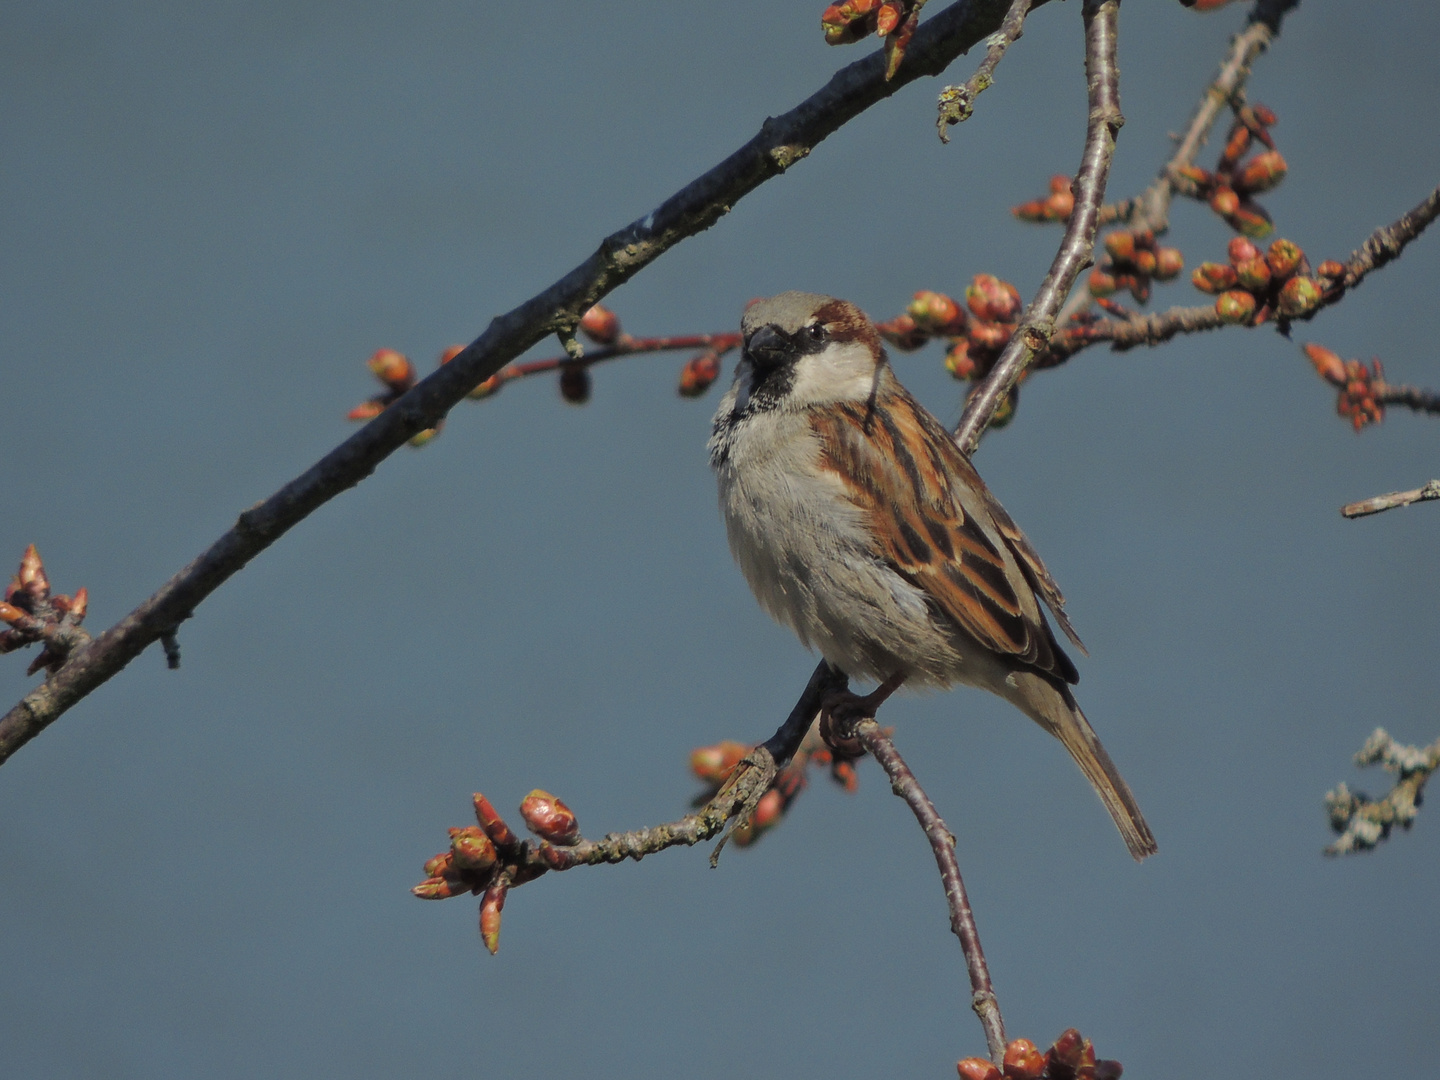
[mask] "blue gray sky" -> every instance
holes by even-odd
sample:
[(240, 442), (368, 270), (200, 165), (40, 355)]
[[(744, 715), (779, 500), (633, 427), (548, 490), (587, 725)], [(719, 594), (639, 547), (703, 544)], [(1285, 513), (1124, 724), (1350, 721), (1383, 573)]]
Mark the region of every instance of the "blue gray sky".
[[(700, 743), (767, 736), (806, 680), (814, 660), (756, 607), (726, 551), (703, 447), (714, 402), (674, 396), (680, 357), (653, 357), (597, 370), (592, 404), (572, 409), (541, 379), (457, 409), (439, 441), (395, 456), (226, 584), (183, 629), (181, 671), (148, 652), (0, 770), (0, 1057), (6, 1077), (586, 1076), (941, 1076), (984, 1045), (926, 844), (871, 764), (853, 797), (817, 783), (779, 831), (710, 870), (701, 850), (549, 878), (511, 896), (498, 957), (481, 949), (472, 899), (422, 904), (407, 892), (478, 789), (508, 809), (535, 785), (560, 793), (592, 835), (676, 817), (696, 790), (685, 759)], [(59, 590), (89, 586), (93, 628), (112, 624), (267, 494), (348, 434), (344, 411), (373, 391), (363, 360), (380, 345), (404, 349), (422, 366), (579, 262), (607, 232), (644, 214), (862, 53), (823, 46), (816, 3), (663, 4), (91, 3), (9, 5), (0, 16), (0, 305), (3, 484), (0, 566), (35, 541)], [(1227, 331), (1121, 356), (1095, 350), (1027, 384), (1015, 423), (985, 441), (976, 463), (1050, 564), (1090, 650), (1077, 694), (1155, 827), (1162, 853), (1137, 867), (1063, 750), (998, 700), (970, 690), (896, 700), (884, 717), (953, 829), (1011, 1033), (1045, 1041), (1074, 1024), (1136, 1077), (1201, 1078), (1228, 1062), (1260, 1075), (1421, 1074), (1434, 1064), (1440, 817), (1368, 857), (1326, 861), (1322, 793), (1341, 779), (1378, 794), (1386, 779), (1355, 773), (1348, 759), (1376, 724), (1413, 743), (1440, 736), (1435, 675), (1439, 511), (1427, 505), (1344, 523), (1338, 505), (1439, 474), (1435, 421), (1397, 413), (1357, 438), (1293, 343), (1268, 330)], [(876, 107), (612, 296), (628, 330), (648, 334), (732, 329), (747, 298), (795, 287), (845, 296), (883, 318), (921, 287), (958, 292), (977, 271), (1035, 290), (1058, 233), (1013, 223), (1007, 209), (1077, 163), (1085, 114), (1078, 3), (1041, 8), (949, 148), (934, 139), (932, 79)], [(1291, 176), (1264, 202), (1311, 258), (1342, 257), (1440, 179), (1433, 7), (1306, 3), (1256, 70), (1250, 96), (1275, 108)], [(1245, 13), (1132, 2), (1121, 11), (1123, 129), (1111, 193), (1138, 192), (1162, 161)], [(1385, 362), (1391, 378), (1434, 386), (1440, 237), (1429, 237), (1295, 337)], [(900, 377), (945, 421), (961, 398), (934, 348), (895, 360)], [(1191, 264), (1221, 256), (1227, 233), (1203, 207), (1181, 204), (1171, 234)], [(24, 654), (0, 659), (0, 700), (25, 692)], [(1158, 304), (1197, 302), (1183, 282), (1158, 290)]]

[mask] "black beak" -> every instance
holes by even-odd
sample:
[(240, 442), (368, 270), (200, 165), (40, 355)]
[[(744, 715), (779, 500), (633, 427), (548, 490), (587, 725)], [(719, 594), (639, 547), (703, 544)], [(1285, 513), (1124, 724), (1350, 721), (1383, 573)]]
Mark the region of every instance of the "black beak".
[(745, 353), (756, 367), (762, 369), (774, 368), (786, 360), (793, 352), (793, 346), (775, 327), (766, 325), (759, 328), (752, 333), (745, 346)]

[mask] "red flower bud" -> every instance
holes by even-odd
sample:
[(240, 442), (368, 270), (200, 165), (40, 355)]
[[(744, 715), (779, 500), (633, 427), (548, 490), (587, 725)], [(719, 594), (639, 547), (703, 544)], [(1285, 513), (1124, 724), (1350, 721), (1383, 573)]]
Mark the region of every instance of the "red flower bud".
[(976, 374), (977, 366), (975, 361), (969, 354), (969, 341), (962, 339), (955, 344), (947, 353), (945, 359), (946, 370), (957, 379), (970, 379)]
[(1072, 178), (1067, 175), (1061, 174), (1056, 174), (1049, 179), (1049, 193), (1056, 194), (1070, 192), (1072, 191)]
[(1040, 1080), (1046, 1068), (1046, 1057), (1038, 1049), (1032, 1041), (1025, 1039), (1017, 1039), (1009, 1042), (1004, 1055), (1004, 1076), (1009, 1080)]
[(6, 602), (0, 602), (0, 620), (15, 626), (28, 620), (32, 617), (25, 611)]
[(1330, 350), (1316, 343), (1308, 343), (1303, 346), (1303, 350), (1321, 377), (1338, 386), (1344, 386), (1347, 380), (1345, 364), (1339, 356)]
[(444, 350), (441, 355), (439, 362), (441, 366), (450, 362), (467, 347), (463, 345), (452, 345)]
[(1301, 248), (1293, 242), (1282, 238), (1272, 242), (1265, 256), (1266, 261), (1274, 278), (1283, 281), (1294, 275), (1300, 269), (1305, 257)]
[(1020, 297), (1014, 286), (988, 274), (978, 274), (966, 291), (966, 299), (971, 311), (980, 319), (996, 322), (1014, 321), (1020, 313)]
[(1232, 265), (1237, 267), (1241, 263), (1260, 257), (1261, 253), (1254, 243), (1245, 237), (1233, 237), (1229, 242), (1227, 248), (1227, 253)]
[(1323, 294), (1320, 284), (1314, 279), (1307, 276), (1298, 275), (1288, 280), (1280, 290), (1277, 306), (1282, 315), (1294, 317), (1306, 314), (1317, 307)]
[(904, 8), (901, 3), (891, 0), (881, 4), (877, 11), (876, 20), (876, 32), (881, 36), (886, 36), (893, 32), (900, 22), (904, 15)]
[(424, 446), (438, 436), (443, 426), (438, 424), (437, 426), (423, 430), (417, 433), (408, 440), (408, 445), (417, 449)]
[(487, 835), (497, 847), (509, 847), (518, 843), (518, 839), (503, 820), (486, 797), (476, 792), (473, 796), (473, 804), (478, 822)]
[(497, 853), (492, 842), (482, 829), (476, 826), (450, 829), (452, 860), (454, 865), (464, 870), (483, 871), (491, 869), (497, 861)]
[(368, 421), (384, 411), (385, 405), (382, 401), (375, 399), (370, 399), (353, 408), (345, 418), (352, 421)]
[(1232, 129), (1222, 153), (1219, 166), (1221, 171), (1231, 171), (1249, 149), (1253, 134), (1244, 125), (1237, 123)]
[(1234, 266), (1238, 284), (1244, 289), (1258, 293), (1263, 291), (1270, 285), (1271, 273), (1267, 260), (1263, 258), (1252, 258), (1241, 262)]
[(1215, 310), (1222, 321), (1231, 324), (1242, 324), (1248, 322), (1256, 312), (1257, 302), (1253, 294), (1240, 290), (1232, 290), (1220, 294), (1215, 303)]
[(1113, 259), (1120, 261), (1131, 261), (1136, 251), (1135, 234), (1126, 230), (1112, 232), (1105, 237), (1104, 246)]
[(31, 597), (39, 602), (49, 597), (50, 585), (36, 546), (32, 542), (24, 551), (21, 562), (13, 583)]
[(543, 839), (562, 846), (572, 846), (579, 838), (578, 819), (566, 804), (555, 796), (540, 789), (533, 789), (520, 803), (520, 812), (530, 830)]
[(691, 771), (700, 779), (718, 785), (724, 782), (736, 766), (751, 751), (751, 746), (730, 740), (726, 740), (714, 745), (698, 748), (692, 752), (690, 760)]
[(1042, 202), (1044, 220), (1060, 222), (1067, 221), (1073, 212), (1075, 201), (1073, 193), (1067, 187), (1065, 190), (1053, 193)]
[(1157, 265), (1157, 259), (1154, 251), (1146, 249), (1136, 250), (1131, 260), (1132, 264), (1139, 275), (1147, 277), (1154, 275)]
[(1320, 264), (1317, 272), (1321, 278), (1336, 279), (1343, 277), (1346, 272), (1345, 266), (1340, 262), (1333, 260), (1324, 260)]
[(918, 327), (914, 319), (906, 313), (887, 321), (876, 324), (876, 329), (886, 341), (902, 351), (912, 351), (921, 347), (929, 340), (930, 335)]
[(451, 851), (447, 851), (431, 857), (424, 865), (423, 870), (427, 877), (454, 876), (454, 865)]
[(498, 950), (501, 917), (508, 889), (504, 885), (497, 883), (489, 886), (484, 893), (479, 911), (479, 924), (482, 941), (489, 952), (494, 955)]
[(1238, 209), (1240, 202), (1238, 194), (1231, 188), (1227, 186), (1220, 186), (1210, 196), (1209, 204), (1214, 211), (1227, 219)]
[(1235, 210), (1226, 216), (1228, 223), (1247, 237), (1261, 240), (1272, 232), (1274, 227), (1268, 212), (1258, 204), (1246, 200), (1241, 202)]
[(592, 393), (592, 380), (588, 368), (574, 364), (567, 364), (561, 367), (558, 383), (562, 399), (572, 405), (584, 405), (589, 401)]
[(1034, 199), (1011, 208), (1011, 213), (1019, 220), (1038, 223), (1049, 220), (1046, 208), (1048, 200)]
[(395, 393), (400, 394), (409, 390), (416, 382), (416, 373), (413, 365), (407, 357), (393, 349), (382, 348), (376, 351), (367, 363), (373, 375)]
[(934, 336), (955, 336), (964, 332), (966, 321), (965, 311), (953, 299), (942, 293), (931, 291), (920, 291), (915, 293), (907, 309), (907, 313), (914, 321), (917, 328)]
[(713, 350), (691, 358), (681, 370), (677, 389), (680, 396), (690, 398), (701, 397), (720, 375), (720, 357)]
[(621, 330), (619, 318), (612, 312), (598, 303), (590, 308), (580, 320), (579, 329), (597, 345), (613, 345), (620, 335)]
[(499, 373), (484, 380), (467, 394), (467, 398), (474, 400), (481, 400), (490, 397), (499, 392), (505, 381)]
[(1178, 249), (1169, 247), (1161, 247), (1155, 251), (1156, 265), (1153, 276), (1160, 281), (1168, 281), (1174, 279), (1183, 271), (1184, 265), (1183, 255)]
[(412, 888), (412, 894), (420, 899), (433, 900), (446, 899), (461, 895), (471, 891), (471, 887), (459, 879), (440, 877), (430, 877)]
[(1096, 267), (1089, 275), (1087, 285), (1092, 296), (1099, 297), (1108, 297), (1118, 290), (1119, 284), (1115, 276), (1102, 268)]
[(1252, 193), (1260, 193), (1274, 188), (1283, 180), (1288, 168), (1284, 158), (1278, 151), (1268, 151), (1258, 155), (1246, 164), (1235, 177), (1234, 183), (1237, 188)]
[(1209, 262), (1204, 262), (1192, 272), (1192, 282), (1196, 288), (1208, 293), (1218, 293), (1234, 287), (1238, 278), (1233, 266)]
[(991, 1061), (977, 1056), (957, 1061), (957, 1069), (960, 1080), (1001, 1080), (1001, 1073)]
[(1015, 324), (991, 322), (975, 322), (970, 325), (967, 334), (971, 351), (989, 351), (997, 353), (1005, 347), (1015, 330)]
[(780, 791), (771, 789), (760, 798), (752, 815), (751, 822), (754, 828), (761, 831), (767, 830), (778, 824), (784, 809), (784, 799)]

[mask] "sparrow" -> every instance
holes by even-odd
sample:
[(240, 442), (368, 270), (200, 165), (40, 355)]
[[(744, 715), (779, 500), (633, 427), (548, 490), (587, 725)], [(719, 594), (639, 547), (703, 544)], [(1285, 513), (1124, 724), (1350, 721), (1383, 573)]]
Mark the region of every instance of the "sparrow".
[(981, 687), (1007, 700), (1061, 741), (1095, 789), (1137, 861), (1158, 849), (1133, 796), (1069, 690), (1079, 673), (1058, 643), (1041, 608), (1042, 600), (1071, 643), (1085, 651), (1064, 610), (1064, 598), (1038, 555), (946, 430), (895, 378), (876, 328), (857, 307), (841, 299), (794, 291), (752, 303), (742, 318), (743, 351), (733, 384), (719, 404), (708, 446), (731, 551), (760, 605), (841, 673), (887, 687), (948, 688), (958, 683)]

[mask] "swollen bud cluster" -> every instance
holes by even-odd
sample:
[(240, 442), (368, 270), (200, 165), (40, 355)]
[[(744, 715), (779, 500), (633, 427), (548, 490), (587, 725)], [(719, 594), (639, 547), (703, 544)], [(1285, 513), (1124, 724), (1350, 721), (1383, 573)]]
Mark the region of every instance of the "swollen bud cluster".
[(1001, 1068), (984, 1057), (965, 1058), (956, 1064), (960, 1080), (1081, 1080), (1119, 1080), (1124, 1070), (1118, 1061), (1096, 1058), (1092, 1044), (1075, 1029), (1071, 1028), (1062, 1033), (1047, 1051), (1041, 1052), (1031, 1040), (1017, 1038), (1007, 1045)]
[[(1277, 150), (1268, 129), (1276, 123), (1275, 112), (1262, 105), (1247, 106), (1238, 109), (1214, 171), (1192, 166), (1181, 167), (1175, 176), (1177, 191), (1206, 203), (1236, 231), (1253, 239), (1263, 239), (1274, 230), (1269, 213), (1254, 200), (1254, 196), (1276, 187), (1286, 175), (1287, 163)], [(1257, 144), (1265, 148), (1247, 161), (1246, 156)]]
[[(538, 877), (547, 868), (529, 862), (533, 842), (521, 842), (484, 795), (475, 793), (473, 803), (478, 825), (449, 829), (450, 848), (426, 861), (423, 868), (426, 878), (410, 891), (420, 899), (445, 899), (467, 893), (482, 895), (479, 914), (481, 938), (490, 953), (498, 950), (501, 916), (509, 889)], [(573, 863), (566, 850), (581, 842), (577, 817), (558, 797), (536, 788), (520, 803), (520, 813), (530, 831), (540, 838), (541, 844), (532, 849), (556, 869)]]
[(836, 45), (853, 43), (874, 33), (885, 39), (887, 59), (886, 80), (890, 79), (899, 65), (918, 21), (919, 0), (842, 0), (825, 8), (821, 18), (821, 28), (827, 44)]
[(1287, 320), (1307, 315), (1318, 307), (1333, 284), (1343, 273), (1343, 267), (1333, 262), (1322, 263), (1319, 276), (1312, 276), (1308, 259), (1299, 246), (1283, 238), (1273, 241), (1263, 254), (1247, 237), (1235, 237), (1228, 245), (1228, 264), (1204, 262), (1193, 271), (1191, 280), (1198, 290), (1216, 295), (1215, 311), (1223, 322), (1241, 325), (1258, 325), (1272, 318)]
[(74, 646), (88, 640), (88, 634), (80, 630), (88, 605), (88, 590), (81, 586), (73, 596), (51, 593), (50, 584), (36, 547), (31, 543), (24, 552), (17, 572), (6, 587), (0, 605), (0, 621), (10, 626), (0, 634), (0, 653), (6, 653), (41, 641), (45, 645), (27, 669), (27, 676), (42, 670), (53, 673), (63, 665)]
[[(904, 314), (875, 326), (889, 344), (902, 351), (916, 350), (933, 338), (945, 339), (950, 346), (945, 359), (945, 367), (956, 379), (978, 381), (987, 375), (1014, 334), (1022, 309), (1020, 295), (1014, 286), (992, 275), (978, 273), (966, 290), (964, 308), (946, 294), (930, 291), (917, 292)], [(990, 428), (1003, 427), (1012, 418), (1017, 398), (1017, 389), (1013, 387), (990, 421)]]
[(1054, 175), (1049, 182), (1049, 193), (1046, 197), (1028, 201), (1012, 208), (1011, 212), (1018, 220), (1039, 223), (1067, 222), (1073, 210), (1075, 201), (1070, 176)]
[[(749, 846), (767, 832), (779, 825), (790, 806), (807, 785), (808, 766), (828, 767), (831, 779), (849, 793), (856, 790), (859, 782), (852, 759), (836, 754), (820, 740), (816, 731), (812, 730), (805, 738), (789, 764), (778, 772), (769, 789), (761, 796), (749, 821), (738, 825), (731, 835), (732, 842), (742, 847)], [(755, 747), (730, 740), (699, 748), (690, 755), (691, 772), (706, 784), (708, 791), (696, 800), (697, 804), (709, 801), (720, 789), (738, 765)]]
[(1175, 248), (1157, 246), (1153, 230), (1117, 230), (1107, 235), (1104, 242), (1106, 257), (1090, 274), (1088, 284), (1089, 292), (1098, 299), (1108, 297), (1121, 289), (1128, 289), (1137, 303), (1144, 304), (1150, 297), (1152, 280), (1171, 281), (1183, 270), (1184, 262), (1181, 252)]
[(1362, 360), (1343, 360), (1332, 351), (1314, 343), (1303, 345), (1303, 350), (1321, 377), (1338, 388), (1337, 411), (1340, 416), (1350, 419), (1357, 433), (1368, 424), (1381, 422), (1384, 418), (1384, 404), (1377, 395), (1386, 387), (1382, 363), (1375, 357), (1368, 368)]

